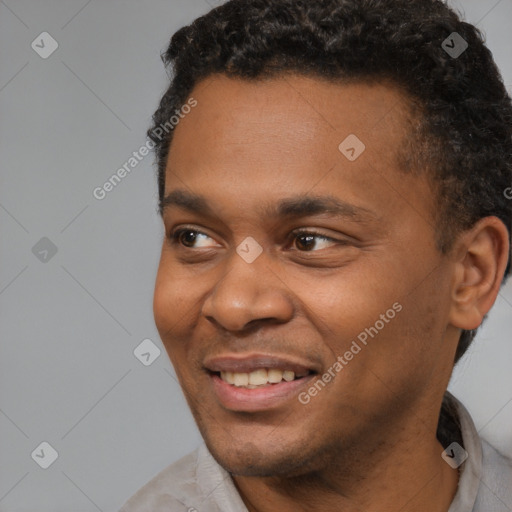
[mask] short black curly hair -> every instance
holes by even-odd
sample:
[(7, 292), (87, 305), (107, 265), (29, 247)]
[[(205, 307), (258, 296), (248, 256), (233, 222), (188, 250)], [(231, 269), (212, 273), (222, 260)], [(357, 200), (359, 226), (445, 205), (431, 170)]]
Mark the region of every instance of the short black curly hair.
[[(414, 119), (405, 146), (398, 155), (401, 171), (419, 173), (427, 170), (437, 197), (436, 222), (438, 249), (445, 254), (450, 250), (457, 234), (469, 228), (485, 216), (496, 216), (504, 222), (510, 234), (512, 225), (512, 200), (507, 197), (512, 183), (512, 104), (498, 69), (480, 31), (462, 19), (441, 0), (230, 0), (176, 32), (161, 59), (174, 73), (171, 83), (161, 100), (148, 133), (155, 146), (160, 202), (164, 196), (166, 163), (172, 139), (172, 128), (162, 137), (162, 128), (185, 102), (199, 81), (217, 73), (249, 80), (256, 80), (289, 72), (321, 78), (337, 82), (387, 80), (399, 87), (412, 100)], [(476, 330), (462, 331), (455, 358), (455, 363), (461, 358), (476, 334)], [(448, 48), (456, 45), (451, 37), (455, 31), (469, 46), (460, 56), (450, 55), (442, 41), (448, 40)], [(509, 257), (504, 280), (511, 274)]]

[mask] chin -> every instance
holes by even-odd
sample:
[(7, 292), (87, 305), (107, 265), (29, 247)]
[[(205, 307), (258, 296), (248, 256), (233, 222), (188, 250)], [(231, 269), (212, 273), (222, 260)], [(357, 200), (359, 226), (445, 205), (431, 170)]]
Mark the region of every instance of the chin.
[(312, 467), (308, 464), (309, 458), (304, 451), (304, 445), (295, 448), (281, 446), (277, 450), (275, 445), (259, 446), (250, 442), (244, 442), (234, 447), (232, 442), (221, 445), (206, 439), (206, 445), (217, 462), (227, 471), (235, 476), (256, 477), (292, 477), (301, 475), (311, 471)]

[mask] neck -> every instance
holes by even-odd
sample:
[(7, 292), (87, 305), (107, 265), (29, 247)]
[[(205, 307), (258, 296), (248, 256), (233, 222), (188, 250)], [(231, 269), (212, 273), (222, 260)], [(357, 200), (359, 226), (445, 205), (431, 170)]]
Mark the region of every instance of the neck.
[(443, 448), (435, 436), (437, 422), (425, 423), (419, 416), (410, 414), (408, 424), (401, 423), (385, 433), (381, 428), (374, 439), (365, 438), (358, 446), (341, 449), (336, 453), (331, 449), (329, 454), (323, 454), (321, 469), (290, 477), (251, 477), (233, 476), (233, 480), (250, 512), (296, 512), (300, 511), (389, 512), (447, 512), (456, 492), (458, 481), (458, 472), (445, 463), (441, 456)]

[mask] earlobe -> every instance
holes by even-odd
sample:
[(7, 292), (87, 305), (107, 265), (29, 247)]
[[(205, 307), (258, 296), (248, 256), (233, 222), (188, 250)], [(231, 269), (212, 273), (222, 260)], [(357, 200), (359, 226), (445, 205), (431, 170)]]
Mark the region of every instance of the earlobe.
[(454, 259), (454, 268), (452, 288), (452, 304), (450, 314), (450, 321), (453, 326), (466, 330), (477, 329), (495, 301), (501, 285), (506, 267), (509, 253), (509, 238), (507, 229), (503, 222), (496, 217), (485, 217), (479, 221), (469, 230), (461, 235), (460, 239), (456, 243), (453, 251)]

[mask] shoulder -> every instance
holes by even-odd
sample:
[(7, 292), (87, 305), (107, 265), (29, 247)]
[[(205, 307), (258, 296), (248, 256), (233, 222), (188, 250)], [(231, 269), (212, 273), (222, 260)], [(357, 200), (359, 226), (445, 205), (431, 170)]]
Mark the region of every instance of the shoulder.
[(468, 411), (454, 396), (448, 393), (447, 398), (455, 412), (459, 423), (463, 444), (468, 457), (461, 467), (458, 489), (451, 506), (448, 512), (512, 512), (512, 460), (502, 454), (480, 436)]
[(199, 494), (197, 482), (197, 473), (199, 450), (198, 448), (167, 467), (161, 471), (135, 493), (122, 507), (118, 512), (141, 512), (145, 511), (160, 512), (169, 511), (184, 512), (193, 511), (193, 507), (189, 504), (190, 498)]
[(122, 507), (118, 512), (248, 512), (234, 485), (229, 473), (216, 462), (203, 442), (197, 449), (165, 468), (133, 495)]
[(481, 439), (482, 445), (482, 468), (480, 486), (475, 506), (475, 511), (484, 511), (509, 512), (512, 507), (512, 460), (502, 454), (484, 439)]

